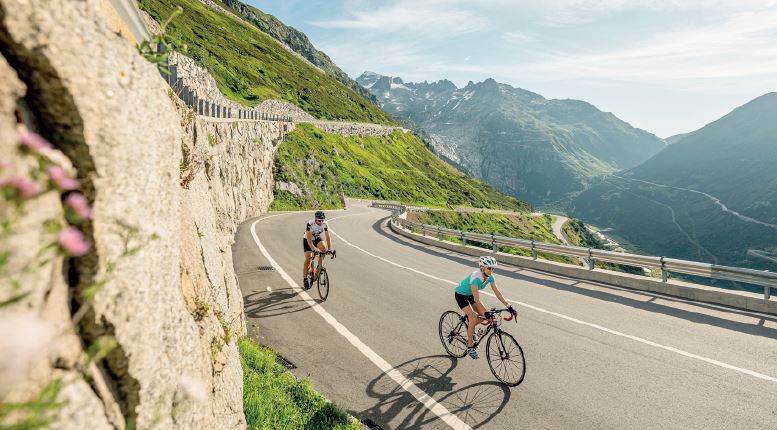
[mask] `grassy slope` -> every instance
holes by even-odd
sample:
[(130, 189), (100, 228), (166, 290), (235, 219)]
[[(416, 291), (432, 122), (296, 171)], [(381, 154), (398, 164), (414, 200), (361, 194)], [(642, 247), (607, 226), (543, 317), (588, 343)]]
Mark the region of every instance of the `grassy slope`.
[(317, 118), (393, 124), (389, 115), (330, 76), (323, 73), (282, 48), (276, 41), (253, 26), (216, 11), (196, 0), (138, 0), (142, 9), (161, 22), (171, 15), (177, 6), (182, 6), (184, 13), (172, 22), (167, 31), (177, 47), (188, 46), (188, 54), (209, 70), (216, 80), (222, 93), (232, 100), (250, 105), (269, 99), (282, 99), (297, 105)]
[[(552, 218), (548, 215), (536, 217), (529, 214), (505, 215), (485, 213), (466, 213), (442, 210), (412, 213), (408, 216), (410, 220), (427, 224), (484, 234), (494, 233), (498, 235), (549, 243), (560, 244), (561, 242), (554, 235), (552, 229)], [(565, 257), (540, 253), (541, 257), (548, 260), (569, 263), (573, 263), (572, 259)], [(520, 255), (529, 256), (530, 252), (522, 250), (500, 247), (500, 251)], [(491, 249), (490, 244), (480, 244), (474, 243), (474, 245)], [(452, 241), (461, 242), (456, 238), (445, 238)]]
[(488, 186), (465, 176), (438, 158), (413, 135), (400, 132), (384, 137), (346, 137), (324, 133), (311, 125), (298, 125), (297, 129), (288, 135), (278, 149), (274, 174), (276, 181), (292, 182), (309, 191), (308, 195), (297, 197), (288, 192), (276, 190), (272, 209), (283, 210), (320, 207), (325, 208), (341, 207), (339, 192), (341, 182), (345, 196), (402, 201), (411, 204), (443, 207), (447, 204), (522, 210), (529, 209), (525, 203), (497, 192)]
[[(589, 247), (597, 249), (608, 249), (602, 242), (589, 231), (585, 227), (582, 221), (575, 219), (571, 219), (563, 225), (562, 230), (569, 241), (574, 245), (584, 247)], [(596, 262), (596, 267), (609, 270), (635, 274), (644, 275), (643, 269), (635, 267), (610, 263)], [(614, 251), (622, 252), (624, 251), (621, 247)]]
[(243, 370), (244, 388), (244, 406), (248, 429), (330, 429), (358, 430), (362, 427), (347, 414), (314, 391), (307, 380), (298, 380), (276, 361), (276, 354), (271, 350), (260, 346), (243, 337), (238, 343)]

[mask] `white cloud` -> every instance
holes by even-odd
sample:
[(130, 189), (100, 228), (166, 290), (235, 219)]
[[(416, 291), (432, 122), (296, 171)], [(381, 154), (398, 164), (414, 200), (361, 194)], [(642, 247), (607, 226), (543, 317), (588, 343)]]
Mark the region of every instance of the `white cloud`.
[(516, 31), (508, 31), (501, 34), (501, 39), (510, 44), (517, 45), (524, 44), (533, 40), (533, 37), (527, 33)]
[(576, 53), (561, 52), (553, 54), (530, 67), (555, 76), (576, 76), (582, 78), (612, 79), (636, 81), (645, 80), (654, 81), (669, 80), (741, 78), (777, 74), (777, 10), (738, 13), (714, 25), (679, 30), (654, 36), (629, 48), (593, 53)]
[(324, 29), (336, 29), (369, 31), (379, 33), (401, 33), (406, 36), (413, 35), (442, 39), (459, 35), (480, 31), (488, 28), (489, 23), (487, 19), (470, 8), (458, 6), (467, 2), (432, 0), (402, 0), (378, 9), (355, 10), (350, 17), (343, 19), (316, 21), (310, 23)]

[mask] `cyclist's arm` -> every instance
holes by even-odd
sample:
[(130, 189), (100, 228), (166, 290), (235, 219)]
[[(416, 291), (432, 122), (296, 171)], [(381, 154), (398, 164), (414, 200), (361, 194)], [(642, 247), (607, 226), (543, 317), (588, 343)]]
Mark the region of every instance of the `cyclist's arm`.
[(492, 282), (491, 285), (492, 289), (494, 292), (497, 299), (507, 307), (511, 306), (510, 305), (507, 301), (502, 295), (497, 286), (495, 282)]
[(327, 227), (326, 231), (325, 229), (326, 236), (327, 250), (330, 251), (332, 250), (332, 242), (330, 234)]
[(310, 249), (313, 250), (315, 249), (313, 243), (313, 238), (312, 233), (309, 229), (307, 232), (306, 230), (306, 236), (308, 243)]

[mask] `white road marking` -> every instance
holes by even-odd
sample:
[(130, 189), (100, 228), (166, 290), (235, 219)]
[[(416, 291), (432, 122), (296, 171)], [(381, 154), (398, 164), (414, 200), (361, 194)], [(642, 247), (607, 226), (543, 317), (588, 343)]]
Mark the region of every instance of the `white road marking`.
[[(600, 325), (580, 320), (566, 315), (540, 308), (530, 304), (518, 301), (508, 299), (508, 301), (539, 312), (555, 316), (571, 322), (589, 327), (617, 336), (626, 338), (647, 345), (673, 352), (686, 357), (696, 359), (713, 365), (732, 370), (767, 381), (777, 383), (777, 378), (747, 369), (738, 367), (716, 360), (695, 354), (673, 347), (660, 344), (652, 341), (604, 327)], [(459, 283), (449, 280), (443, 279), (410, 267), (399, 264), (370, 252), (358, 246), (351, 243), (333, 231), (331, 232), (346, 244), (382, 261), (400, 268), (443, 282), (453, 285), (457, 285)], [(493, 293), (482, 291), (481, 294), (485, 294), (495, 298)]]
[(412, 395), (430, 411), (453, 429), (471, 430), (471, 427), (422, 390), (352, 333), (329, 313), (297, 284), (292, 279), (270, 255), (259, 240), (255, 227), (261, 221), (285, 214), (278, 214), (262, 218), (254, 222), (251, 226), (251, 234), (260, 251), (282, 277), (303, 299), (317, 313), (340, 334), (346, 339), (383, 372), (394, 380), (399, 386)]

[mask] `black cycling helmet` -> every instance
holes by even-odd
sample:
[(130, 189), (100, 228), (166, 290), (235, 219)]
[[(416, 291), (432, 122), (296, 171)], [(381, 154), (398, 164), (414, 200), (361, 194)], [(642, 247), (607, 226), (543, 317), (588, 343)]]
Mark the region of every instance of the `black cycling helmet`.
[(326, 219), (325, 213), (322, 211), (316, 211), (314, 216), (316, 220), (317, 219)]

